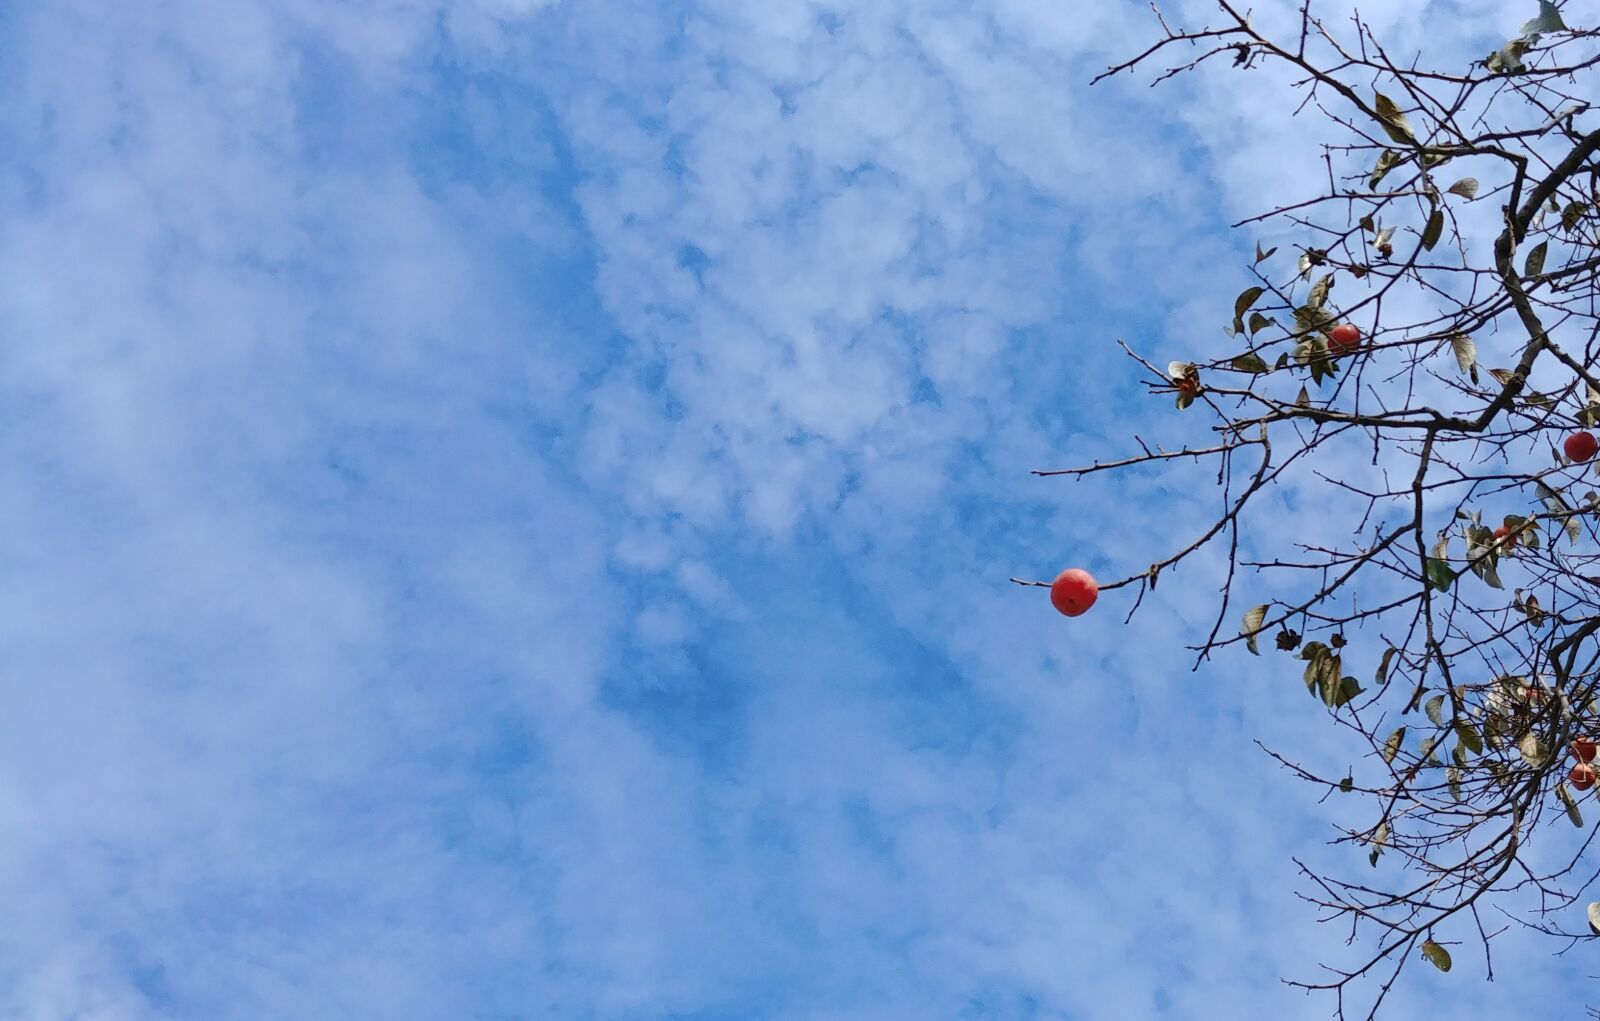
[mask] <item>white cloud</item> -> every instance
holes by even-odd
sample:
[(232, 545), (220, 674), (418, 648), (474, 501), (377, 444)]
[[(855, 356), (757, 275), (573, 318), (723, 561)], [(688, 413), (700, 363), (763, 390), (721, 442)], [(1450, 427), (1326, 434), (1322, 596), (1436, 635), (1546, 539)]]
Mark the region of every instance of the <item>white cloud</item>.
[[(3, 441), (4, 637), (17, 680), (0, 743), (5, 896), (19, 922), (0, 951), (9, 1015), (266, 1017), (619, 1016), (767, 1004), (775, 1017), (952, 1017), (971, 1004), (1077, 1017), (1197, 1016), (1223, 998), (1301, 1011), (1271, 980), (1333, 944), (1288, 898), (1287, 861), (1322, 817), (1247, 744), (1258, 733), (1326, 758), (1334, 747), (1290, 679), (1257, 670), (1190, 678), (1172, 630), (1201, 623), (1216, 565), (1171, 574), (1136, 624), (1119, 630), (1120, 595), (1084, 626), (1064, 629), (1004, 576), (1080, 558), (1107, 572), (1138, 559), (1198, 498), (1166, 479), (1106, 491), (1027, 480), (1026, 467), (1095, 455), (1140, 423), (1109, 338), (1185, 301), (1154, 345), (1182, 345), (1235, 279), (1208, 224), (1255, 186), (1205, 143), (1230, 115), (1170, 89), (1148, 104), (1082, 83), (1141, 24), (1133, 12), (1008, 2), (984, 18), (956, 5), (708, 4), (685, 15), (653, 5), (498, 2), (39, 8), (20, 22), (29, 53), (12, 121), (27, 168), (7, 194), (0, 299), (12, 328), (3, 396), (23, 426)], [(1532, 963), (1492, 992), (1511, 998), (1547, 980)], [(1180, 148), (1165, 112), (1195, 132)]]

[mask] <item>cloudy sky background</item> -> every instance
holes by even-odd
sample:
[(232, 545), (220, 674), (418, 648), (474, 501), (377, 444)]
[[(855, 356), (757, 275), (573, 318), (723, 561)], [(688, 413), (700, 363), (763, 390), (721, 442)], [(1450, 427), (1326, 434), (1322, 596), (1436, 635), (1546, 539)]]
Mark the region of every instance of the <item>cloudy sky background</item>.
[[(1071, 623), (1004, 579), (1080, 565), (1111, 578), (1162, 556), (1216, 504), (1205, 468), (1076, 485), (1026, 473), (1128, 450), (1133, 432), (1179, 442), (1187, 422), (1134, 384), (1117, 336), (1158, 359), (1217, 353), (1254, 236), (1220, 229), (1316, 172), (1315, 123), (1274, 120), (1294, 101), (1269, 76), (1197, 75), (1153, 92), (1133, 78), (1088, 89), (1093, 72), (1151, 40), (1149, 10), (1134, 2), (499, 0), (47, 0), (0, 10), (0, 645), (5, 697), (0, 734), (0, 1016), (33, 1019), (1108, 1019), (1327, 1016), (1332, 1005), (1280, 985), (1348, 952), (1295, 898), (1291, 855), (1366, 868), (1359, 851), (1322, 849), (1332, 815), (1250, 744), (1256, 736), (1334, 771), (1353, 756), (1280, 664), (1235, 656), (1195, 674), (1180, 647), (1208, 625), (1219, 561), (1206, 556), (1170, 575), (1129, 626), (1125, 592)], [(1576, 1015), (1594, 967), (1515, 935), (1500, 942), (1493, 986), (1473, 948), (1447, 977), (1417, 968), (1394, 999), (1396, 1016)], [(1366, 6), (1395, 47), (1480, 57), (1531, 15), (1497, 3), (1390, 2)]]

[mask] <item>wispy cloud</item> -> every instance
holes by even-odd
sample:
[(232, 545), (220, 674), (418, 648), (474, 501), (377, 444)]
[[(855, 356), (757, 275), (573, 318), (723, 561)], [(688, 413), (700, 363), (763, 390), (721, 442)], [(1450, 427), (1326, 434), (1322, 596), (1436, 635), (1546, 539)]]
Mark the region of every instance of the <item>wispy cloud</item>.
[[(374, 3), (34, 5), (0, 22), (6, 52), (0, 352), (0, 626), (7, 700), (0, 716), (0, 888), (13, 920), (0, 942), (0, 1014), (25, 1018), (1110, 1018), (1325, 1015), (1275, 980), (1341, 948), (1292, 898), (1291, 853), (1320, 856), (1327, 812), (1250, 746), (1253, 735), (1332, 761), (1346, 753), (1287, 679), (1249, 662), (1191, 674), (1177, 646), (1206, 620), (1216, 562), (1173, 574), (1126, 629), (1120, 597), (1066, 627), (1004, 577), (1081, 561), (1109, 575), (1147, 560), (1213, 496), (1206, 479), (1141, 478), (1102, 488), (1028, 480), (1025, 469), (1094, 457), (1170, 414), (1128, 382), (1115, 335), (1172, 358), (1218, 324), (1239, 284), (1219, 221), (1252, 204), (1274, 167), (1241, 154), (1284, 147), (1235, 127), (1260, 100), (1223, 83), (1149, 93), (1085, 80), (1148, 31), (1139, 11), (1111, 6), (774, 3)], [(1576, 967), (1511, 944), (1492, 988), (1460, 973), (1401, 993), (1442, 1009), (1575, 999)]]

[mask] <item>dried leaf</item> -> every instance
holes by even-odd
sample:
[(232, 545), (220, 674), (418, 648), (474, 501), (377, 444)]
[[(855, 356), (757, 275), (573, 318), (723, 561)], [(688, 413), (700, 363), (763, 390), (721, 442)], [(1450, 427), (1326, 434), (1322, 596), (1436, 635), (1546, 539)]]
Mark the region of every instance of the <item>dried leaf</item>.
[(1529, 37), (1531, 41), (1541, 34), (1568, 30), (1561, 16), (1560, 10), (1549, 0), (1540, 0), (1540, 15), (1523, 24), (1520, 35)]
[(1320, 309), (1325, 305), (1328, 294), (1335, 282), (1334, 274), (1330, 273), (1321, 278), (1312, 286), (1307, 299), (1307, 306), (1316, 309)]
[(1259, 650), (1257, 646), (1257, 637), (1262, 627), (1269, 605), (1262, 604), (1252, 608), (1244, 614), (1241, 634), (1246, 635), (1248, 649), (1253, 654), (1259, 655)]
[(1375, 683), (1380, 687), (1386, 684), (1389, 670), (1393, 659), (1399, 650), (1391, 646), (1385, 650), (1375, 675)]
[(1415, 144), (1416, 139), (1415, 134), (1405, 115), (1393, 100), (1381, 93), (1375, 93), (1375, 107), (1381, 125), (1395, 142)]
[(1392, 763), (1401, 748), (1405, 736), (1406, 728), (1402, 726), (1394, 731), (1385, 742), (1382, 754), (1385, 763)]
[(1425, 249), (1432, 250), (1436, 245), (1442, 235), (1444, 223), (1443, 209), (1435, 209), (1430, 216), (1422, 235), (1421, 242)]
[(1548, 752), (1536, 734), (1530, 731), (1522, 736), (1517, 743), (1518, 749), (1523, 758), (1530, 766), (1539, 767), (1545, 765), (1549, 757)]
[(1450, 338), (1451, 347), (1461, 372), (1468, 375), (1475, 383), (1479, 380), (1476, 365), (1476, 350), (1475, 343), (1468, 335), (1457, 333)]
[(1255, 286), (1245, 289), (1236, 299), (1234, 310), (1234, 326), (1235, 332), (1243, 332), (1245, 328), (1243, 320), (1244, 314), (1265, 291), (1265, 287)]
[(1576, 828), (1583, 829), (1582, 818), (1576, 803), (1565, 783), (1557, 785), (1557, 793), (1564, 806), (1568, 818)]
[(1429, 699), (1424, 708), (1427, 716), (1435, 725), (1443, 726), (1442, 708), (1445, 698), (1444, 694), (1438, 694)]
[(1393, 150), (1385, 149), (1379, 156), (1374, 168), (1368, 179), (1369, 190), (1375, 190), (1381, 181), (1400, 160), (1400, 154)]
[(1479, 189), (1479, 183), (1476, 178), (1466, 177), (1455, 182), (1446, 191), (1470, 200), (1475, 198)]

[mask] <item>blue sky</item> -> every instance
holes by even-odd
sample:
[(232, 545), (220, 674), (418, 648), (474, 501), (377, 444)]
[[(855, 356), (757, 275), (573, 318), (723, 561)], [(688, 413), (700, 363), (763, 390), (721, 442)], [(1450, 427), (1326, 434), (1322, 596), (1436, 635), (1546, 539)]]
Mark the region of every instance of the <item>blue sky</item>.
[[(1071, 623), (1004, 579), (1078, 564), (1110, 577), (1149, 563), (1200, 522), (1213, 492), (1203, 471), (1075, 484), (1027, 476), (1183, 427), (1165, 400), (1143, 400), (1113, 342), (1125, 336), (1161, 360), (1219, 341), (1252, 239), (1219, 226), (1293, 183), (1315, 136), (1251, 83), (1203, 76), (1153, 94), (1132, 81), (1087, 89), (1091, 73), (1150, 38), (1141, 4), (781, 1), (768, 4), (542, 0), (49, 0), (0, 11), (0, 415), (0, 636), (6, 698), (0, 720), (0, 1016), (33, 1019), (1118, 1019), (1327, 1016), (1277, 980), (1348, 952), (1295, 898), (1291, 855), (1352, 864), (1358, 852), (1324, 848), (1334, 817), (1249, 743), (1256, 736), (1335, 769), (1352, 754), (1272, 662), (1233, 659), (1193, 674), (1179, 647), (1208, 621), (1216, 558), (1172, 573), (1129, 625), (1123, 593)], [(1394, 1003), (1409, 1018), (1571, 1007), (1589, 994), (1582, 963), (1508, 937), (1487, 986), (1475, 951), (1449, 977), (1416, 972)], [(1396, 37), (1476, 53), (1496, 4), (1373, 5)]]

